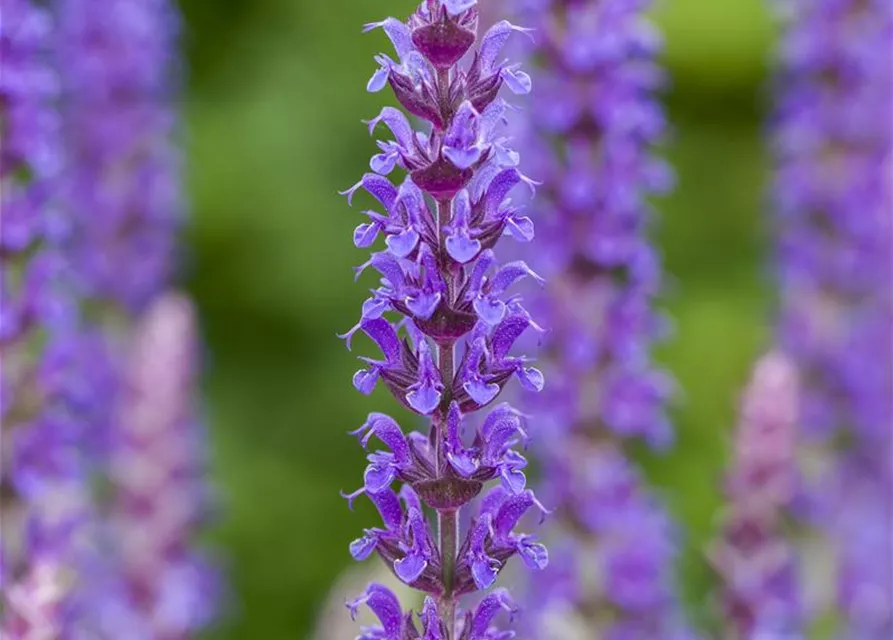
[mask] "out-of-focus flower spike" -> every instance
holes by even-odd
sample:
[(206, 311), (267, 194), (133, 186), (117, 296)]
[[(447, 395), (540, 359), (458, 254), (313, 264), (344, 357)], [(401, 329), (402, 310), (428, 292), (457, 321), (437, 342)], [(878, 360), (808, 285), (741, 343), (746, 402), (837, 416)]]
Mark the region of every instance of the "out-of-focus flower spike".
[(750, 383), (741, 402), (739, 423), (735, 437), (734, 459), (727, 480), (727, 507), (723, 516), (722, 537), (714, 543), (709, 555), (722, 580), (722, 618), (725, 634), (736, 639), (804, 633), (801, 598), (802, 586), (798, 579), (794, 550), (784, 537), (783, 522), (796, 493), (796, 446), (799, 412), (798, 375), (792, 362), (781, 353), (772, 353), (760, 359), (755, 366)]
[(889, 2), (850, 0), (795, 0), (778, 4), (783, 29), (778, 54), (776, 112), (773, 120), (775, 177), (772, 187), (777, 276), (780, 292), (778, 342), (802, 374), (800, 458), (804, 485), (799, 510), (811, 535), (802, 553), (830, 558), (837, 594), (817, 594), (804, 604), (807, 618), (823, 618), (833, 611), (841, 613), (840, 637), (869, 639), (893, 637), (893, 574), (878, 575), (877, 566), (893, 566), (893, 522), (873, 516), (886, 510), (893, 495), (893, 472), (890, 461), (893, 444), (893, 245), (893, 196), (890, 187), (893, 129), (889, 116), (893, 99), (893, 68), (889, 63), (890, 38), (893, 31), (893, 7)]
[[(557, 512), (549, 543), (567, 550), (527, 587), (531, 612), (521, 621), (523, 638), (547, 637), (668, 638), (686, 631), (673, 576), (675, 537), (664, 509), (653, 499), (638, 473), (625, 458), (625, 442), (638, 438), (655, 447), (673, 440), (666, 411), (672, 388), (650, 360), (651, 346), (661, 338), (655, 302), (662, 274), (648, 242), (649, 197), (654, 191), (654, 148), (660, 141), (663, 121), (654, 91), (655, 48), (643, 46), (642, 25), (650, 2), (636, 0), (516, 1), (518, 20), (533, 28), (527, 66), (538, 90), (523, 108), (519, 134), (546, 187), (527, 208), (529, 218), (518, 214), (525, 201), (504, 203), (505, 190), (523, 181), (533, 194), (538, 183), (509, 168), (494, 174), (484, 190), (486, 216), (506, 219), (505, 230), (521, 242), (534, 238), (533, 222), (540, 241), (523, 262), (509, 265), (487, 284), (497, 291), (526, 275), (539, 282), (539, 273), (549, 284), (527, 304), (509, 311), (494, 331), (491, 356), (513, 366), (523, 388), (543, 391), (528, 401), (536, 438), (532, 451), (541, 465), (544, 491)], [(542, 325), (546, 357), (541, 360), (550, 384), (543, 386), (543, 373), (509, 354), (521, 327), (534, 326), (531, 315)], [(530, 91), (531, 79), (515, 65), (500, 66), (501, 79), (517, 95)], [(517, 28), (503, 22), (492, 28), (484, 67), (495, 63), (502, 39)], [(528, 539), (516, 539), (527, 562), (537, 564), (539, 548)], [(593, 558), (594, 571), (568, 559), (573, 556)]]
[(180, 159), (175, 145), (179, 126), (174, 107), (181, 80), (181, 68), (175, 44), (180, 31), (179, 17), (170, 0), (110, 0), (59, 0), (55, 4), (58, 21), (57, 60), (61, 69), (62, 109), (66, 147), (66, 207), (76, 221), (71, 247), (75, 270), (88, 294), (96, 301), (121, 308), (130, 313), (139, 313), (168, 285), (175, 264), (176, 234), (184, 217), (179, 183)]
[(167, 294), (153, 304), (137, 326), (128, 363), (128, 379), (116, 417), (116, 428), (111, 457), (111, 479), (115, 494), (108, 533), (115, 549), (112, 583), (106, 598), (117, 603), (122, 614), (101, 619), (115, 638), (139, 631), (150, 637), (185, 637), (207, 623), (212, 613), (215, 594), (214, 573), (193, 545), (204, 509), (206, 492), (202, 484), (199, 434), (195, 424), (193, 392), (196, 369), (196, 341), (194, 312), (191, 302), (180, 294)]
[(59, 78), (53, 66), (53, 40), (57, 27), (52, 12), (32, 0), (11, 0), (3, 3), (0, 25), (0, 120), (2, 127), (0, 170), (0, 350), (3, 359), (0, 368), (0, 423), (3, 459), (0, 468), (3, 496), (0, 515), (0, 579), (3, 616), (0, 632), (4, 638), (61, 637), (74, 631), (67, 613), (78, 586), (77, 565), (81, 557), (76, 542), (94, 514), (89, 502), (84, 450), (98, 382), (105, 373), (101, 362), (90, 362), (92, 353), (80, 329), (75, 292), (66, 253), (71, 228), (60, 207), (62, 159)]

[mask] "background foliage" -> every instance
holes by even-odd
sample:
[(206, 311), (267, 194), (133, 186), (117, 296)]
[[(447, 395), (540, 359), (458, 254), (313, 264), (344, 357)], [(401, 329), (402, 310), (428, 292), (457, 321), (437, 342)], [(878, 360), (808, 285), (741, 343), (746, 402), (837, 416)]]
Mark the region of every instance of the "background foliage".
[[(337, 491), (359, 486), (363, 453), (344, 432), (360, 424), (370, 408), (394, 407), (384, 394), (362, 397), (349, 384), (356, 360), (334, 335), (354, 324), (365, 289), (353, 283), (351, 267), (365, 260), (349, 241), (358, 217), (335, 192), (357, 181), (374, 147), (360, 121), (377, 113), (383, 94), (369, 96), (364, 90), (374, 54), (386, 45), (381, 34), (360, 36), (361, 24), (389, 15), (406, 15), (413, 4), (406, 0), (340, 0), (330, 3), (301, 0), (183, 0), (190, 80), (186, 106), (189, 153), (187, 180), (194, 210), (184, 277), (199, 304), (207, 342), (206, 394), (214, 476), (220, 492), (220, 519), (211, 537), (230, 571), (231, 595), (219, 627), (208, 634), (211, 638), (282, 640), (306, 637), (331, 582), (350, 560), (346, 545), (374, 515), (364, 504), (351, 513)], [(655, 14), (667, 37), (666, 59), (672, 80), (666, 97), (675, 132), (667, 148), (680, 180), (673, 196), (657, 204), (662, 215), (657, 232), (670, 274), (666, 306), (676, 323), (676, 334), (659, 355), (678, 377), (683, 391), (676, 411), (677, 447), (665, 456), (641, 455), (656, 486), (668, 498), (683, 528), (683, 584), (694, 614), (700, 616), (711, 578), (701, 554), (718, 506), (717, 484), (725, 458), (737, 395), (752, 360), (767, 344), (771, 289), (767, 286), (764, 198), (768, 165), (763, 133), (773, 32), (771, 16), (762, 0), (663, 0)]]

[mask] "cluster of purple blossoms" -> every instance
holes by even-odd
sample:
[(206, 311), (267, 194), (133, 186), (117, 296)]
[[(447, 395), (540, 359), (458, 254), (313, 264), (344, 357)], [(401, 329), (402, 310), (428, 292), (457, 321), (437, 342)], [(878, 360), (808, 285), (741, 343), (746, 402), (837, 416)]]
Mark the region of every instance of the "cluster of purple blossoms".
[[(163, 399), (147, 398), (139, 415), (114, 413), (127, 387), (123, 357), (135, 320), (167, 286), (180, 211), (172, 131), (177, 117), (171, 107), (174, 13), (163, 0), (103, 2), (63, 0), (47, 5), (26, 0), (4, 0), (0, 34), (0, 128), (2, 132), (2, 233), (0, 237), (0, 347), (3, 353), (2, 402), (2, 527), (3, 637), (12, 640), (85, 634), (91, 637), (136, 638), (137, 631), (100, 633), (123, 594), (103, 590), (108, 583), (133, 578), (132, 565), (138, 564), (146, 588), (130, 609), (131, 619), (178, 619), (170, 604), (149, 609), (150, 593), (158, 592), (194, 610), (179, 616), (198, 618), (197, 595), (209, 591), (194, 572), (167, 570), (171, 554), (184, 556), (194, 512), (184, 458), (195, 448), (184, 425), (169, 428), (151, 443), (132, 435), (156, 411), (155, 421), (163, 422)], [(153, 484), (151, 499), (166, 499), (164, 513), (134, 494), (116, 462), (130, 455), (133, 473), (159, 474), (165, 485)], [(102, 547), (106, 534), (120, 542), (124, 523), (158, 534), (145, 549)], [(98, 478), (110, 481), (114, 501), (96, 491)], [(167, 632), (139, 637), (184, 637)]]
[(796, 444), (798, 416), (798, 378), (793, 363), (780, 353), (771, 353), (757, 362), (741, 403), (739, 424), (734, 443), (734, 456), (726, 487), (727, 509), (722, 519), (722, 536), (710, 551), (711, 559), (722, 579), (722, 619), (726, 637), (742, 639), (757, 638), (798, 637), (802, 635), (798, 584), (794, 552), (784, 535), (784, 523), (798, 484), (796, 465)]
[(775, 146), (778, 164), (774, 194), (780, 238), (779, 265), (782, 294), (781, 338), (815, 381), (804, 389), (804, 424), (813, 438), (828, 438), (844, 425), (860, 440), (881, 441), (889, 435), (890, 414), (888, 361), (865, 369), (866, 353), (889, 354), (890, 341), (891, 228), (889, 171), (893, 152), (893, 127), (887, 118), (893, 94), (893, 72), (886, 63), (893, 22), (893, 9), (884, 1), (861, 2), (826, 0), (814, 3), (795, 3), (781, 52), (780, 94)]
[(102, 598), (100, 621), (103, 637), (142, 640), (188, 638), (208, 621), (213, 610), (214, 574), (190, 545), (204, 505), (199, 501), (204, 493), (199, 447), (192, 409), (192, 382), (195, 365), (194, 314), (189, 300), (169, 293), (154, 302), (134, 332), (125, 391), (120, 395), (109, 474), (115, 493), (102, 535), (108, 538), (103, 546), (114, 550), (112, 571)]
[[(528, 510), (546, 511), (526, 486), (525, 459), (513, 446), (527, 441), (523, 415), (504, 403), (483, 414), (513, 376), (531, 391), (543, 388), (543, 375), (523, 356), (511, 354), (514, 343), (528, 328), (539, 329), (517, 296), (507, 292), (522, 278), (540, 279), (521, 261), (500, 263), (494, 249), (504, 234), (524, 243), (533, 237), (533, 224), (507, 196), (518, 183), (534, 184), (517, 169), (519, 158), (499, 131), (509, 107), (498, 95), (503, 84), (518, 95), (530, 91), (530, 78), (516, 67), (499, 61), (500, 51), (512, 32), (524, 30), (503, 20), (492, 27), (477, 44), (478, 9), (474, 0), (424, 0), (406, 24), (393, 18), (366, 26), (366, 30), (383, 29), (397, 52), (397, 61), (384, 54), (375, 57), (380, 66), (366, 87), (374, 93), (389, 85), (405, 110), (427, 124), (422, 131), (414, 130), (403, 112), (387, 106), (369, 124), (370, 132), (383, 123), (396, 139), (377, 143), (381, 152), (370, 161), (373, 171), (345, 193), (350, 200), (360, 188), (370, 193), (384, 211), (365, 211), (370, 221), (357, 227), (353, 243), (367, 249), (383, 234), (386, 247), (357, 269), (358, 275), (371, 266), (382, 278), (363, 306), (361, 321), (346, 337), (360, 330), (381, 348), (382, 359), (361, 358), (367, 366), (354, 376), (354, 386), (368, 395), (380, 380), (407, 409), (430, 420), (429, 433), (406, 433), (388, 416), (374, 412), (355, 433), (365, 448), (374, 437), (389, 449), (369, 454), (363, 487), (348, 498), (367, 494), (381, 514), (383, 526), (366, 530), (349, 548), (358, 561), (376, 552), (401, 580), (426, 594), (418, 631), (412, 612), (404, 614), (394, 594), (374, 583), (348, 607), (370, 606), (383, 626), (362, 631), (361, 640), (495, 640), (512, 636), (493, 627), (495, 614), (516, 609), (506, 591), (494, 590), (464, 615), (457, 607), (460, 596), (489, 589), (509, 559), (516, 554), (530, 567), (545, 568), (548, 552), (532, 535), (513, 531)], [(479, 500), (473, 517), (470, 505), (489, 480), (500, 482)], [(398, 166), (409, 175), (396, 187), (387, 176)], [(466, 433), (479, 411), (482, 415), (471, 438)], [(436, 533), (426, 512), (436, 512)], [(395, 479), (403, 484), (398, 492), (390, 488)], [(385, 318), (390, 312), (401, 317), (396, 322)]]
[[(893, 71), (888, 60), (893, 29), (893, 7), (884, 0), (790, 1), (780, 56), (779, 99), (775, 136), (777, 167), (774, 200), (778, 235), (778, 268), (781, 292), (779, 341), (801, 371), (804, 379), (802, 428), (805, 456), (824, 458), (821, 477), (806, 477), (808, 513), (813, 523), (826, 532), (836, 560), (838, 603), (845, 625), (844, 636), (868, 640), (893, 637), (893, 548), (889, 505), (893, 497), (893, 260), (893, 190), (889, 173), (893, 164)], [(831, 603), (813, 603), (821, 609)]]
[(179, 71), (175, 44), (179, 26), (178, 17), (170, 0), (57, 0), (58, 19), (57, 54), (62, 77), (64, 132), (68, 158), (63, 198), (77, 222), (70, 245), (71, 259), (85, 295), (137, 315), (169, 282), (174, 262), (175, 237), (183, 218), (178, 179), (180, 160), (175, 141), (178, 114), (170, 108), (176, 99)]
[(2, 466), (0, 581), (3, 585), (3, 637), (18, 638), (47, 629), (57, 629), (64, 616), (68, 563), (72, 556), (71, 533), (79, 524), (81, 462), (75, 449), (81, 425), (76, 414), (81, 403), (89, 400), (90, 393), (75, 375), (79, 340), (73, 300), (68, 296), (64, 281), (64, 226), (56, 208), (62, 159), (59, 143), (58, 80), (52, 66), (52, 22), (49, 13), (28, 0), (4, 2), (0, 33), (0, 56), (4, 62), (0, 79), (0, 191), (2, 218), (0, 241), (0, 349), (2, 357)]
[(674, 529), (667, 513), (647, 491), (637, 469), (625, 458), (623, 443), (637, 437), (656, 447), (668, 446), (673, 436), (664, 410), (675, 386), (670, 378), (651, 364), (650, 347), (664, 332), (664, 322), (652, 305), (661, 285), (661, 264), (646, 235), (651, 212), (647, 197), (667, 191), (673, 181), (670, 170), (651, 150), (664, 132), (664, 117), (653, 96), (663, 77), (654, 59), (660, 45), (659, 37), (643, 15), (649, 3), (641, 0), (563, 1), (517, 1), (523, 21), (537, 27), (530, 55), (536, 65), (537, 94), (527, 107), (525, 153), (534, 159), (533, 170), (544, 183), (533, 209), (543, 252), (534, 266), (550, 283), (533, 310), (546, 329), (545, 342), (549, 389), (529, 402), (538, 428), (549, 435), (538, 440), (537, 454), (542, 464), (544, 499), (559, 510), (552, 547), (559, 551), (544, 577), (531, 582), (529, 592), (536, 612), (526, 630), (529, 637), (661, 638), (685, 637), (671, 574), (676, 547)]
[(53, 38), (54, 63), (60, 75), (59, 92), (60, 135), (64, 158), (58, 188), (59, 205), (66, 224), (65, 258), (72, 287), (85, 313), (78, 352), (90, 351), (88, 385), (96, 395), (82, 419), (89, 427), (87, 448), (95, 464), (103, 465), (114, 427), (114, 397), (126, 375), (123, 359), (128, 330), (154, 299), (167, 289), (176, 264), (174, 252), (182, 220), (179, 177), (180, 160), (175, 138), (177, 123), (177, 46), (178, 17), (169, 0), (116, 0), (98, 3), (94, 0), (56, 0), (52, 5), (55, 20)]
[(191, 393), (191, 314), (186, 301), (163, 297), (175, 265), (176, 236), (182, 221), (179, 178), (180, 158), (176, 143), (178, 68), (176, 41), (179, 27), (178, 15), (169, 0), (112, 1), (58, 0), (57, 62), (64, 73), (61, 108), (66, 159), (62, 196), (72, 227), (66, 253), (78, 276), (77, 289), (90, 308), (89, 320), (100, 344), (94, 363), (103, 363), (108, 373), (96, 386), (108, 396), (93, 419), (89, 448), (96, 465), (113, 488), (111, 501), (100, 505), (99, 521), (92, 530), (101, 547), (115, 552), (94, 554), (85, 561), (82, 574), (99, 577), (84, 585), (81, 605), (87, 626), (105, 637), (184, 638), (208, 621), (214, 575), (192, 552), (192, 540), (206, 495), (200, 481), (200, 433), (187, 396)]

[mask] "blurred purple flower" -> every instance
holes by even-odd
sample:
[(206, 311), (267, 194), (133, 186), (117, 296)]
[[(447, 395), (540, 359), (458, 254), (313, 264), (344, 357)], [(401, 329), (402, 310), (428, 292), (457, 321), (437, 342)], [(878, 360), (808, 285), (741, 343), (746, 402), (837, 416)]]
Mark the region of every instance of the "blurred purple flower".
[[(891, 321), (893, 226), (889, 175), (893, 150), (893, 127), (887, 118), (893, 98), (893, 73), (888, 64), (888, 46), (893, 24), (893, 12), (888, 3), (873, 1), (859, 6), (853, 2), (825, 0), (813, 3), (792, 2), (781, 52), (780, 90), (775, 141), (777, 167), (774, 197), (779, 240), (778, 263), (782, 297), (781, 340), (815, 381), (804, 387), (804, 426), (813, 437), (827, 437), (842, 426), (852, 429), (860, 439), (884, 441), (889, 435), (893, 367), (889, 366), (893, 343)], [(874, 367), (866, 355), (884, 354)]]
[(524, 256), (550, 284), (534, 301), (533, 313), (542, 320), (550, 386), (529, 403), (538, 438), (536, 452), (542, 465), (544, 498), (559, 511), (554, 544), (567, 551), (542, 576), (530, 581), (528, 592), (533, 612), (524, 626), (525, 637), (563, 637), (573, 629), (582, 637), (669, 638), (685, 632), (671, 574), (677, 538), (668, 514), (647, 492), (637, 469), (625, 458), (623, 443), (637, 438), (659, 449), (672, 444), (672, 430), (665, 412), (676, 383), (651, 363), (650, 346), (665, 334), (665, 322), (653, 305), (661, 284), (660, 262), (648, 241), (649, 197), (667, 191), (672, 184), (671, 171), (652, 151), (664, 131), (664, 116), (654, 97), (663, 75), (653, 60), (661, 41), (643, 14), (650, 3), (642, 0), (566, 1), (561, 0), (515, 1), (519, 17), (536, 29), (527, 52), (536, 66), (532, 74), (540, 89), (526, 107), (523, 133), (525, 157), (533, 157), (543, 196), (530, 206), (540, 239), (540, 254)]
[[(785, 29), (779, 53), (778, 98), (774, 135), (776, 170), (773, 193), (777, 248), (777, 269), (781, 292), (779, 342), (803, 374), (802, 431), (806, 456), (822, 458), (819, 476), (806, 476), (805, 501), (809, 518), (824, 531), (834, 556), (839, 586), (838, 605), (845, 619), (844, 636), (869, 639), (893, 637), (893, 586), (888, 578), (878, 581), (876, 567), (890, 557), (893, 521), (883, 522), (868, 514), (886, 512), (893, 497), (893, 274), (893, 123), (893, 69), (889, 60), (893, 25), (893, 6), (883, 0), (793, 0), (783, 4)], [(809, 602), (809, 615), (822, 615), (831, 602)]]
[(4, 616), (0, 632), (10, 640), (24, 640), (60, 637), (63, 602), (67, 591), (62, 569), (52, 561), (34, 560), (26, 575), (11, 585), (4, 584)]
[[(103, 499), (96, 493), (95, 479), (108, 471), (115, 401), (124, 386), (119, 348), (138, 313), (163, 289), (173, 267), (172, 252), (179, 216), (176, 156), (172, 136), (176, 116), (172, 108), (175, 16), (163, 0), (101, 2), (62, 0), (49, 9), (27, 0), (4, 1), (0, 38), (3, 72), (0, 78), (0, 106), (3, 134), (0, 168), (2, 207), (0, 317), (0, 347), (3, 351), (2, 408), (5, 450), (2, 480), (14, 500), (4, 500), (3, 574), (5, 606), (16, 629), (11, 637), (66, 637), (93, 632), (119, 593), (92, 598), (119, 569), (95, 546), (106, 527)], [(159, 620), (174, 619), (185, 606), (196, 617), (196, 603), (185, 597), (188, 571), (175, 568), (159, 579), (168, 595), (155, 612)], [(57, 593), (46, 607), (35, 599)], [(173, 499), (164, 508), (176, 510)]]
[(175, 235), (182, 218), (179, 184), (180, 160), (174, 141), (178, 117), (173, 109), (178, 81), (179, 64), (175, 45), (179, 18), (169, 0), (58, 0), (57, 56), (62, 78), (63, 117), (66, 152), (65, 203), (74, 222), (70, 253), (86, 296), (137, 314), (168, 284), (174, 264)]
[[(511, 636), (490, 627), (493, 616), (501, 610), (515, 611), (506, 594), (498, 590), (485, 597), (475, 612), (458, 613), (458, 596), (491, 587), (510, 556), (519, 555), (530, 567), (541, 568), (547, 564), (547, 551), (532, 535), (515, 533), (512, 529), (531, 507), (546, 511), (526, 487), (525, 459), (513, 446), (527, 441), (523, 416), (506, 404), (498, 405), (479, 423), (472, 415), (491, 405), (512, 377), (531, 391), (543, 388), (543, 375), (523, 356), (511, 354), (516, 341), (528, 328), (539, 329), (512, 289), (522, 280), (542, 281), (524, 262), (499, 263), (494, 248), (504, 234), (524, 243), (534, 238), (533, 225), (508, 196), (519, 183), (533, 189), (535, 183), (517, 170), (518, 157), (501, 131), (510, 108), (498, 95), (503, 84), (516, 94), (530, 91), (530, 78), (516, 66), (500, 63), (500, 50), (512, 33), (526, 31), (505, 21), (495, 24), (477, 43), (478, 10), (475, 1), (424, 0), (406, 24), (393, 18), (366, 25), (366, 31), (382, 28), (394, 47), (397, 61), (382, 53), (367, 89), (375, 93), (389, 84), (402, 108), (425, 123), (424, 130), (416, 131), (402, 111), (388, 106), (368, 122), (370, 133), (383, 124), (395, 139), (381, 142), (368, 174), (344, 193), (350, 203), (361, 188), (376, 200), (381, 209), (364, 212), (369, 220), (355, 228), (354, 245), (366, 249), (384, 235), (384, 248), (355, 270), (358, 276), (371, 267), (381, 278), (363, 307), (360, 322), (344, 336), (349, 344), (357, 330), (366, 334), (382, 351), (381, 359), (361, 358), (365, 365), (354, 377), (354, 387), (369, 395), (380, 380), (405, 408), (432, 420), (429, 434), (403, 433), (396, 421), (374, 412), (354, 434), (365, 448), (374, 437), (388, 449), (370, 453), (362, 487), (347, 498), (367, 494), (380, 511), (384, 526), (368, 529), (349, 548), (356, 560), (377, 553), (401, 580), (429, 595), (421, 614), (422, 632), (418, 631), (411, 613), (404, 615), (394, 595), (376, 584), (349, 606), (369, 605), (381, 618), (382, 627), (364, 630), (361, 639), (494, 640)], [(484, 498), (461, 542), (458, 516), (492, 479), (501, 483)], [(387, 176), (399, 166), (408, 176), (396, 187)], [(437, 512), (436, 534), (422, 505)], [(477, 424), (473, 439), (464, 433), (469, 424)], [(398, 494), (390, 488), (395, 479), (404, 483)], [(398, 322), (386, 318), (386, 313), (403, 316)]]
[(0, 49), (4, 62), (4, 72), (0, 81), (0, 103), (2, 107), (4, 143), (0, 155), (0, 170), (2, 206), (2, 288), (0, 292), (0, 341), (3, 345), (5, 370), (2, 408), (4, 417), (14, 409), (22, 390), (23, 365), (9, 350), (26, 341), (30, 330), (41, 324), (59, 325), (70, 319), (58, 282), (65, 265), (59, 247), (63, 239), (61, 225), (56, 211), (61, 157), (59, 142), (59, 118), (55, 107), (58, 100), (58, 79), (50, 64), (52, 22), (49, 14), (29, 0), (11, 0), (5, 7), (0, 34)]
[(764, 634), (799, 634), (803, 632), (799, 585), (793, 551), (784, 535), (783, 522), (796, 490), (796, 462), (795, 455), (798, 420), (798, 376), (792, 362), (782, 354), (772, 353), (757, 361), (750, 384), (742, 400), (733, 461), (727, 484), (727, 510), (723, 517), (723, 536), (708, 553), (722, 580), (722, 616), (725, 632), (729, 637), (742, 638), (760, 637)]
[(0, 482), (4, 484), (2, 554), (0, 581), (3, 585), (4, 637), (28, 637), (35, 632), (56, 635), (67, 629), (65, 605), (71, 594), (67, 571), (73, 552), (73, 535), (87, 514), (83, 499), (83, 466), (78, 447), (84, 423), (79, 420), (79, 411), (90, 394), (74, 369), (80, 354), (74, 299), (70, 296), (63, 247), (67, 235), (58, 207), (61, 152), (59, 144), (58, 79), (51, 65), (53, 24), (49, 12), (28, 0), (4, 1), (0, 33), (0, 57), (4, 62), (0, 81), (0, 120), (3, 140), (0, 149), (0, 210), (3, 216), (0, 237), (0, 339), (2, 366), (0, 401), (4, 448)]
[(187, 638), (208, 622), (214, 608), (215, 574), (191, 546), (206, 503), (201, 464), (201, 445), (192, 408), (196, 352), (194, 314), (189, 300), (169, 293), (155, 302), (136, 328), (129, 360), (127, 382), (116, 416), (116, 427), (111, 456), (110, 480), (115, 494), (105, 531), (112, 554), (112, 576), (102, 605), (104, 612), (98, 619), (108, 637), (159, 638)]

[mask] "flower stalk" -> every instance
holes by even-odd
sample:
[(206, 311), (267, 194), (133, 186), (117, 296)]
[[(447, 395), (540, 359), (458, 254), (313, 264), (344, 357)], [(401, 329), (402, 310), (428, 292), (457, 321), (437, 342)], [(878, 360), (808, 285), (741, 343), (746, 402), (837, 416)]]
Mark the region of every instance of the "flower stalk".
[(533, 309), (547, 331), (543, 339), (549, 388), (527, 400), (540, 436), (535, 451), (542, 468), (544, 498), (557, 509), (550, 547), (559, 551), (545, 574), (527, 585), (532, 612), (522, 630), (528, 638), (680, 638), (688, 633), (677, 596), (673, 568), (677, 545), (673, 522), (626, 454), (627, 443), (639, 440), (657, 449), (671, 445), (673, 433), (665, 411), (676, 388), (671, 378), (651, 361), (651, 346), (666, 335), (665, 321), (655, 306), (663, 284), (660, 260), (647, 235), (654, 215), (648, 199), (672, 187), (672, 172), (654, 152), (665, 130), (664, 115), (656, 99), (663, 75), (656, 61), (661, 45), (659, 36), (644, 14), (650, 3), (642, 0), (519, 1), (514, 4), (525, 23), (537, 27), (528, 53), (538, 90), (525, 107), (523, 147), (544, 187), (530, 208), (542, 241), (529, 261), (551, 284), (535, 298)]
[(209, 621), (214, 609), (215, 573), (192, 545), (200, 523), (206, 497), (200, 455), (201, 440), (196, 428), (193, 403), (193, 382), (197, 368), (194, 312), (190, 300), (178, 294), (166, 294), (153, 303), (136, 326), (127, 363), (127, 380), (116, 413), (117, 428), (112, 441), (110, 478), (114, 493), (101, 539), (111, 558), (110, 578), (102, 595), (104, 614), (98, 619), (103, 637), (142, 637), (169, 640), (187, 640)]
[(734, 459), (726, 484), (727, 510), (722, 516), (722, 536), (711, 548), (709, 556), (721, 579), (721, 616), (724, 638), (739, 640), (764, 637), (802, 637), (801, 595), (794, 549), (788, 539), (789, 530), (786, 526), (798, 482), (796, 467), (796, 445), (799, 417), (799, 380), (793, 363), (781, 353), (770, 353), (757, 362), (741, 403), (740, 420), (735, 438)]
[[(783, 4), (783, 34), (778, 55), (777, 96), (773, 144), (776, 166), (773, 190), (777, 277), (780, 291), (778, 342), (802, 374), (802, 426), (798, 451), (805, 485), (797, 504), (801, 522), (817, 542), (803, 546), (804, 569), (829, 563), (832, 575), (808, 576), (805, 584), (833, 583), (831, 593), (811, 592), (805, 604), (807, 616), (820, 625), (839, 619), (839, 637), (875, 639), (893, 637), (893, 526), (888, 509), (893, 493), (893, 276), (893, 190), (890, 177), (893, 164), (893, 128), (889, 116), (893, 98), (893, 69), (889, 63), (889, 46), (893, 25), (893, 6), (882, 0), (796, 0)], [(813, 561), (817, 557), (832, 559), (824, 564)]]
[(61, 161), (58, 77), (52, 65), (53, 17), (46, 8), (30, 0), (4, 2), (0, 33), (0, 55), (4, 69), (0, 77), (0, 196), (2, 227), (0, 238), (0, 351), (3, 357), (0, 372), (0, 574), (3, 637), (57, 637), (69, 629), (66, 611), (73, 592), (72, 564), (76, 555), (75, 536), (90, 511), (84, 500), (84, 468), (77, 446), (85, 426), (72, 412), (90, 400), (71, 375), (77, 375), (84, 351), (65, 261), (65, 225), (58, 209)]
[[(525, 484), (525, 459), (512, 446), (527, 439), (523, 416), (507, 404), (491, 407), (511, 377), (533, 391), (543, 387), (543, 375), (523, 356), (511, 355), (514, 343), (527, 328), (538, 329), (518, 297), (505, 292), (522, 278), (541, 280), (523, 261), (501, 263), (496, 256), (497, 245), (505, 234), (525, 243), (533, 238), (533, 224), (508, 197), (515, 185), (535, 185), (517, 169), (519, 158), (500, 131), (509, 109), (499, 94), (503, 84), (517, 94), (530, 91), (530, 78), (516, 67), (498, 62), (499, 51), (512, 33), (525, 31), (503, 20), (488, 31), (476, 47), (478, 11), (475, 0), (424, 0), (406, 23), (390, 18), (366, 26), (366, 31), (382, 28), (395, 48), (398, 61), (384, 54), (375, 57), (380, 66), (366, 86), (372, 92), (390, 86), (402, 107), (425, 125), (416, 131), (404, 113), (389, 106), (368, 123), (371, 132), (384, 123), (396, 140), (380, 141), (369, 173), (345, 193), (350, 203), (359, 189), (367, 191), (386, 212), (366, 211), (369, 220), (355, 229), (354, 244), (365, 250), (384, 234), (385, 248), (356, 270), (358, 276), (370, 266), (381, 275), (380, 285), (364, 303), (360, 323), (344, 336), (349, 344), (360, 330), (381, 348), (383, 359), (361, 358), (367, 366), (354, 376), (354, 387), (368, 395), (380, 380), (405, 408), (430, 420), (429, 432), (405, 434), (391, 417), (373, 412), (355, 434), (365, 448), (374, 436), (390, 450), (370, 453), (362, 487), (347, 498), (367, 495), (379, 510), (385, 527), (369, 529), (351, 545), (351, 554), (360, 561), (375, 552), (403, 582), (426, 594), (418, 629), (412, 612), (404, 615), (395, 595), (377, 583), (348, 605), (353, 614), (364, 603), (380, 617), (382, 627), (363, 630), (359, 639), (489, 640), (506, 636), (492, 624), (497, 613), (517, 609), (505, 590), (491, 591), (474, 610), (463, 610), (460, 600), (467, 594), (490, 589), (508, 560), (516, 554), (534, 569), (546, 566), (547, 550), (530, 535), (513, 531), (522, 516), (532, 508), (546, 511)], [(491, 479), (501, 482), (479, 499), (466, 529), (459, 525)], [(464, 434), (476, 412), (483, 414), (472, 439)], [(387, 177), (398, 167), (408, 174), (397, 187)], [(390, 487), (395, 481), (403, 482), (399, 492)]]
[[(167, 0), (60, 0), (48, 3), (29, 0), (4, 0), (0, 25), (0, 136), (0, 195), (3, 220), (0, 238), (0, 350), (2, 354), (2, 468), (0, 476), (4, 634), (12, 638), (131, 637), (141, 625), (134, 619), (152, 585), (141, 585), (137, 604), (128, 613), (120, 581), (127, 553), (109, 553), (121, 542), (111, 535), (110, 495), (134, 488), (112, 485), (122, 479), (114, 468), (126, 430), (146, 417), (117, 421), (114, 404), (128, 393), (123, 351), (138, 317), (166, 286), (175, 264), (173, 256), (180, 219), (174, 88), (176, 14)], [(165, 605), (143, 613), (158, 620), (168, 619), (174, 606), (188, 606), (189, 581), (165, 574), (167, 593), (180, 589)], [(136, 519), (148, 525), (147, 501), (135, 498), (126, 505)], [(129, 472), (154, 477), (148, 457), (137, 458)], [(129, 616), (128, 624), (102, 635), (103, 626)], [(140, 564), (143, 574), (165, 573), (164, 566)], [(155, 441), (153, 453), (179, 444)], [(160, 534), (152, 543), (172, 542)], [(144, 553), (139, 563), (158, 559)], [(165, 510), (176, 504), (165, 495)], [(166, 631), (150, 637), (173, 637)]]

